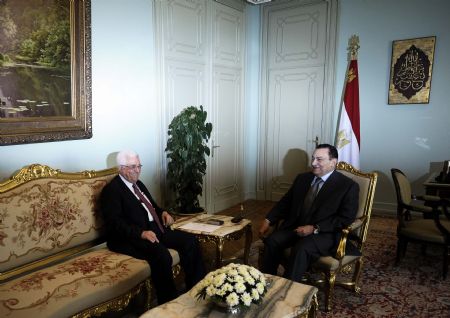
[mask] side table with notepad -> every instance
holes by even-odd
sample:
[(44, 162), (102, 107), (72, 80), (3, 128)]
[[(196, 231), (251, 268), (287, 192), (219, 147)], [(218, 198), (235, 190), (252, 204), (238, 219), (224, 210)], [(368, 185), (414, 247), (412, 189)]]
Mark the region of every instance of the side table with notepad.
[[(247, 318), (260, 317), (271, 317), (275, 318), (292, 317), (297, 317), (306, 318), (315, 317), (318, 308), (317, 295), (318, 289), (315, 287), (295, 282), (279, 277), (266, 274), (267, 281), (270, 282), (267, 292), (260, 305), (252, 304), (249, 309), (242, 311), (238, 316)], [(196, 295), (198, 290), (196, 285), (190, 291), (169, 302), (145, 312), (140, 318), (174, 318), (181, 317), (185, 318), (202, 317), (218, 318), (225, 317), (229, 317), (226, 313), (216, 307), (211, 301), (203, 299), (197, 299)]]
[(192, 217), (181, 218), (174, 223), (172, 228), (188, 232), (194, 234), (200, 242), (209, 242), (214, 244), (216, 249), (216, 268), (222, 267), (223, 260), (223, 250), (225, 242), (234, 240), (238, 240), (245, 236), (244, 263), (248, 265), (250, 248), (252, 241), (252, 234), (251, 221), (247, 219), (243, 219), (238, 223), (232, 223), (231, 221), (234, 217), (222, 215), (216, 215), (202, 214)]

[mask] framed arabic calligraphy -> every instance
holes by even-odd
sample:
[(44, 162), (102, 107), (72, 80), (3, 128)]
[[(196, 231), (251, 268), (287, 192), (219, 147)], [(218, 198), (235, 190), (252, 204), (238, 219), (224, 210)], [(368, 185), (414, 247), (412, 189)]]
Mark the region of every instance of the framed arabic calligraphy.
[(431, 84), (432, 71), (436, 38), (435, 36), (428, 37), (402, 40), (393, 41), (389, 91), (388, 104), (412, 104), (429, 103)]

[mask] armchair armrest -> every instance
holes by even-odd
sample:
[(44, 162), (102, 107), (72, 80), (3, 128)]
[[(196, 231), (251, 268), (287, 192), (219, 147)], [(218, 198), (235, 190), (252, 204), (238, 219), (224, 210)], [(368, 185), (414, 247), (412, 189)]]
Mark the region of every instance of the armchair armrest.
[(335, 256), (336, 259), (341, 260), (345, 255), (346, 248), (348, 236), (351, 232), (361, 227), (365, 224), (367, 220), (367, 219), (366, 215), (362, 217), (358, 218), (351, 224), (347, 227), (343, 229), (342, 228), (342, 232), (340, 240)]
[(431, 216), (435, 215), (439, 215), (440, 213), (444, 213), (450, 219), (450, 215), (448, 212), (447, 207), (450, 206), (450, 202), (448, 199), (444, 199), (436, 196), (425, 195), (420, 197), (420, 200), (424, 200), (429, 205), (418, 204), (414, 204), (414, 201), (411, 202), (411, 204), (404, 204), (404, 207), (406, 210), (420, 212), (424, 214), (430, 214)]
[(431, 201), (436, 202), (440, 201), (442, 199), (438, 196), (430, 195), (423, 195), (422, 197), (421, 195), (421, 200), (427, 201)]

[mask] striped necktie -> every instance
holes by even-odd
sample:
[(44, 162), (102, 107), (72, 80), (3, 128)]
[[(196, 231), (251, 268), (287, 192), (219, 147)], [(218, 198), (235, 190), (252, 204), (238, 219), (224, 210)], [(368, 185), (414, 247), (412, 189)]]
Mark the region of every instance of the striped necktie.
[(324, 182), (320, 177), (317, 177), (314, 181), (306, 195), (303, 208), (304, 213), (309, 213), (309, 211), (320, 189), (321, 184)]
[(155, 221), (162, 233), (164, 233), (164, 229), (154, 208), (147, 198), (141, 192), (136, 184), (133, 184), (132, 186), (135, 193), (139, 198), (142, 203), (146, 206), (152, 216), (154, 221)]

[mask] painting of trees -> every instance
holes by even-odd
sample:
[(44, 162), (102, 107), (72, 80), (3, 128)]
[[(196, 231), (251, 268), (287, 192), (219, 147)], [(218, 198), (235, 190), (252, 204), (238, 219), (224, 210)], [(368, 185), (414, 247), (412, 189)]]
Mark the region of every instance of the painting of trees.
[(20, 62), (39, 65), (63, 68), (69, 68), (70, 64), (70, 24), (69, 17), (70, 13), (69, 0), (0, 0), (0, 53), (3, 57), (3, 65), (8, 62)]

